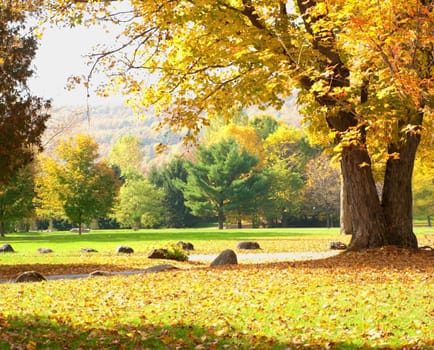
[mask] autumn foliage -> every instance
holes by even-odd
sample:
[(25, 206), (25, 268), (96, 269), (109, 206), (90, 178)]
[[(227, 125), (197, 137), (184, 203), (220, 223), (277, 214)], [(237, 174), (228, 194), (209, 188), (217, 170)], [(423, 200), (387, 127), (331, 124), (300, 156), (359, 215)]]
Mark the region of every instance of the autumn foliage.
[(49, 102), (30, 94), (27, 87), (28, 80), (34, 73), (31, 63), (37, 48), (37, 43), (36, 39), (25, 25), (25, 13), (13, 7), (10, 2), (0, 4), (0, 168), (0, 184), (6, 183), (22, 167), (34, 159), (34, 152), (41, 149), (41, 137), (45, 129), (45, 124), (49, 116), (47, 112)]
[(386, 349), (431, 349), (434, 345), (432, 335), (434, 310), (432, 306), (433, 280), (433, 252), (415, 252), (389, 248), (342, 254), (337, 257), (317, 261), (256, 264), (215, 268), (193, 267), (188, 269), (152, 274), (72, 280), (63, 280), (22, 284), (8, 284), (0, 301), (0, 345), (18, 349), (87, 348), (159, 349), (307, 349), (363, 349), (380, 347)]

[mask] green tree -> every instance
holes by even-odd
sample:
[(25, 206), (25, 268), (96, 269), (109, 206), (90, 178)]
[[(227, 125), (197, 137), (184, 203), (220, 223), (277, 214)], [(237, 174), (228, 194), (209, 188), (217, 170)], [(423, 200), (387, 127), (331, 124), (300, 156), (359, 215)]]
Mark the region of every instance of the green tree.
[(34, 205), (33, 200), (35, 196), (34, 181), (34, 167), (30, 164), (22, 168), (12, 177), (7, 185), (0, 185), (0, 235), (3, 237), (8, 226), (28, 218), (34, 214)]
[(128, 178), (123, 186), (121, 187), (118, 200), (114, 210), (114, 216), (119, 223), (125, 227), (130, 227), (137, 229), (144, 227), (147, 228), (152, 228), (160, 226), (163, 224), (163, 192), (141, 176), (137, 174), (137, 176)]
[(219, 229), (223, 229), (225, 217), (225, 211), (230, 202), (236, 199), (230, 196), (235, 190), (235, 186), (242, 186), (243, 181), (245, 183), (249, 182), (252, 175), (252, 169), (258, 162), (256, 157), (248, 153), (242, 148), (238, 144), (234, 139), (229, 139), (204, 147), (199, 147), (197, 154), (197, 162), (191, 163), (188, 167), (188, 173), (187, 182), (181, 186), (186, 200), (186, 205), (191, 208), (193, 214), (198, 216), (217, 215)]
[(179, 157), (176, 157), (160, 169), (154, 167), (151, 171), (148, 177), (148, 180), (162, 190), (164, 194), (162, 203), (164, 208), (163, 215), (165, 219), (165, 225), (168, 227), (174, 227), (179, 228), (193, 225), (195, 221), (195, 217), (191, 214), (191, 210), (186, 206), (183, 192), (178, 187), (176, 182), (181, 181), (186, 182), (187, 178), (186, 160)]
[[(133, 96), (138, 110), (152, 105), (161, 122), (178, 131), (188, 130), (185, 141), (194, 140), (203, 125), (209, 125), (213, 116), (225, 114), (230, 118), (234, 110), (253, 105), (280, 107), (296, 87), (310, 131), (322, 140), (332, 137), (340, 156), (344, 191), (348, 198), (353, 232), (349, 249), (357, 250), (391, 244), (411, 248), (418, 247), (412, 225), (412, 175), (415, 156), (424, 127), (432, 132), (434, 86), (432, 57), (434, 16), (431, 1), (415, 0), (368, 1), (345, 0), (313, 1), (296, 0), (293, 4), (280, 0), (242, 0), (158, 2), (131, 0), (131, 21), (124, 22), (125, 12), (106, 18), (126, 24), (119, 49), (102, 52), (96, 59), (104, 65), (112, 78), (104, 91), (120, 90)], [(85, 7), (86, 0), (75, 2), (75, 6), (65, 6), (63, 1), (51, 0), (55, 13), (73, 22), (82, 21), (84, 17), (76, 14), (93, 6), (108, 12), (107, 1), (92, 1)], [(381, 160), (385, 162), (382, 197), (378, 195), (371, 165)], [(123, 58), (128, 47), (134, 47), (127, 60)], [(137, 74), (141, 68), (146, 74)], [(151, 73), (156, 80), (149, 79)]]
[(272, 116), (264, 114), (262, 115), (258, 115), (254, 116), (250, 121), (249, 119), (249, 125), (253, 127), (257, 132), (264, 141), (269, 135), (273, 133), (279, 128), (279, 124), (282, 122), (278, 120)]
[(302, 194), (306, 179), (305, 174), (305, 168), (306, 164), (318, 151), (315, 147), (311, 146), (302, 131), (282, 124), (274, 133), (270, 134), (264, 142), (264, 149), (267, 156), (265, 163), (265, 167), (268, 171), (271, 177), (270, 198), (272, 198), (273, 205), (269, 207), (268, 216), (268, 221), (273, 225), (279, 224), (286, 226), (293, 220), (299, 217), (301, 213), (302, 199)]
[(50, 102), (31, 95), (28, 86), (28, 80), (35, 73), (31, 64), (37, 49), (37, 41), (25, 24), (26, 20), (25, 13), (14, 7), (10, 1), (0, 3), (0, 169), (0, 184), (6, 184), (19, 169), (33, 160), (35, 151), (42, 149), (41, 137), (45, 129), (45, 124), (49, 116), (47, 112)]
[(54, 186), (45, 193), (51, 194), (55, 191), (61, 204), (64, 215), (70, 220), (78, 225), (80, 235), (82, 231), (82, 224), (84, 223), (89, 225), (92, 220), (107, 215), (112, 208), (119, 189), (119, 182), (115, 175), (114, 171), (103, 161), (97, 161), (98, 157), (98, 145), (89, 135), (79, 134), (73, 138), (71, 137), (59, 143), (55, 151), (58, 160), (51, 164), (53, 168), (54, 182), (47, 183), (47, 187)]
[(225, 210), (228, 218), (233, 217), (237, 222), (238, 228), (242, 228), (242, 220), (246, 219), (251, 221), (253, 227), (258, 227), (262, 221), (262, 219), (266, 217), (266, 213), (270, 205), (270, 198), (269, 193), (271, 177), (264, 171), (252, 171), (247, 178), (241, 178), (234, 181), (231, 186), (229, 194), (230, 199), (226, 206)]

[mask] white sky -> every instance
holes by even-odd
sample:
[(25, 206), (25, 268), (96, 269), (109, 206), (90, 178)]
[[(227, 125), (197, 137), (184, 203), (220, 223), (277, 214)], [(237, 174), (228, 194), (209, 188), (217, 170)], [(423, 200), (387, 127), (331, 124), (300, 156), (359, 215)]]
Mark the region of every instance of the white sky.
[[(91, 67), (86, 65), (87, 59), (85, 55), (92, 52), (92, 48), (96, 45), (109, 42), (113, 40), (114, 34), (110, 35), (100, 28), (92, 28), (78, 27), (76, 28), (47, 28), (41, 41), (36, 57), (33, 62), (36, 69), (36, 74), (29, 84), (33, 94), (42, 97), (52, 99), (54, 106), (73, 105), (87, 105), (87, 90), (82, 86), (78, 86), (73, 90), (69, 92), (66, 88), (68, 78), (72, 75), (87, 75)], [(119, 97), (100, 98), (91, 90), (90, 90), (91, 96), (89, 100), (89, 104), (94, 105), (119, 103), (123, 100)]]

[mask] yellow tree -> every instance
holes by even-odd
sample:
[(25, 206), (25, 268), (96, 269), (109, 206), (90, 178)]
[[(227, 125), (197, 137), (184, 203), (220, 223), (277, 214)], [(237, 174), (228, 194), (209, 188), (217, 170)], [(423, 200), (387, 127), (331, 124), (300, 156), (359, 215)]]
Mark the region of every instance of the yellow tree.
[[(231, 115), (234, 110), (253, 105), (280, 107), (286, 98), (298, 87), (300, 100), (305, 107), (305, 117), (312, 132), (323, 140), (331, 135), (341, 158), (343, 182), (349, 203), (353, 231), (350, 249), (361, 249), (393, 244), (403, 247), (417, 247), (417, 241), (412, 229), (412, 192), (411, 181), (415, 155), (423, 128), (432, 129), (433, 81), (433, 3), (429, 0), (391, 0), (386, 2), (346, 0), (295, 0), (293, 4), (280, 0), (180, 0), (175, 2), (167, 0), (151, 1), (131, 0), (130, 17), (123, 10), (106, 18), (125, 25), (123, 33), (116, 41), (120, 45), (96, 55), (91, 74), (99, 64), (109, 72), (111, 79), (102, 89), (103, 94), (117, 89), (132, 96), (130, 104), (140, 110), (151, 105), (163, 124), (179, 131), (187, 129), (186, 141), (193, 140), (203, 125), (208, 125), (215, 115)], [(51, 0), (52, 11), (72, 23), (83, 20), (83, 10), (92, 11), (91, 22), (96, 19), (98, 10), (106, 13), (113, 8), (105, 1), (77, 1)], [(385, 163), (382, 199), (377, 193), (371, 165), (379, 160)]]
[(433, 164), (432, 160), (427, 162), (422, 162), (421, 160), (417, 160), (415, 167), (415, 175), (413, 180), (414, 188), (414, 197), (415, 217), (421, 218), (423, 217), (427, 218), (428, 225), (431, 226), (431, 216), (434, 215), (434, 173)]
[(57, 185), (56, 178), (57, 164), (55, 159), (44, 155), (45, 154), (40, 154), (37, 163), (37, 172), (35, 178), (35, 185), (36, 193), (35, 204), (37, 217), (45, 219), (49, 221), (49, 229), (52, 230), (53, 219), (62, 217), (64, 214), (62, 203), (58, 195), (60, 190)]
[(240, 125), (232, 123), (230, 123), (220, 128), (219, 128), (210, 134), (207, 138), (207, 143), (212, 144), (221, 142), (229, 139), (233, 139), (247, 152), (257, 157), (258, 161), (258, 167), (262, 166), (262, 162), (265, 157), (264, 150), (261, 138), (254, 128), (250, 126)]
[(74, 223), (78, 224), (80, 235), (82, 231), (82, 223), (90, 224), (91, 220), (106, 215), (112, 208), (120, 186), (113, 170), (103, 161), (98, 161), (98, 145), (89, 135), (80, 134), (60, 142), (55, 151), (57, 158), (46, 162), (45, 170), (47, 175), (40, 181), (44, 184), (39, 187), (43, 191), (39, 193), (43, 203), (49, 201), (45, 208), (53, 210), (59, 207), (52, 204), (54, 203), (61, 206), (63, 214)]

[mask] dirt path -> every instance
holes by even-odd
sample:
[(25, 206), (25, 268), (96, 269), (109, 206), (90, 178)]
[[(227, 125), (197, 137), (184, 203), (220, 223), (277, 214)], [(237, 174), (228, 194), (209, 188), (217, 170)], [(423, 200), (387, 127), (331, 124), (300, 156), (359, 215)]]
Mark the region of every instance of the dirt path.
[[(307, 260), (320, 259), (330, 257), (339, 254), (339, 251), (333, 250), (335, 251), (319, 252), (288, 252), (266, 253), (238, 253), (237, 256), (239, 262), (246, 261), (268, 262), (271, 261), (292, 261)], [(208, 255), (202, 254), (193, 254), (189, 256), (189, 261), (206, 262), (210, 262), (214, 260), (219, 254), (212, 254)]]

